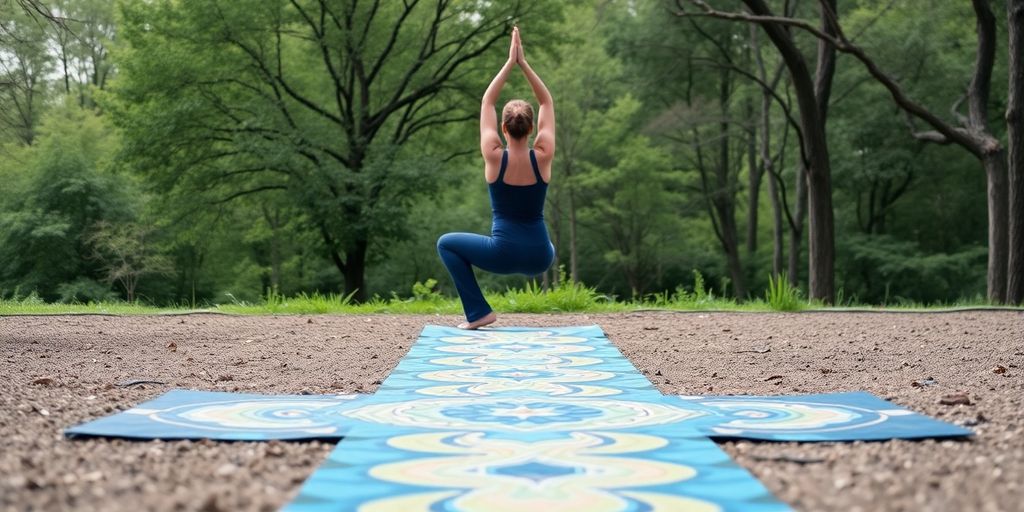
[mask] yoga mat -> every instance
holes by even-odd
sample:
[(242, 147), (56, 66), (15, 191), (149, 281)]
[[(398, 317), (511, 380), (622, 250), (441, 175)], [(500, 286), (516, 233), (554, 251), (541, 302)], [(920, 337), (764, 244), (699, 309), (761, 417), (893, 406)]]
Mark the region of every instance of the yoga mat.
[(612, 345), (598, 326), (554, 328), (504, 328), (469, 331), (428, 325), (406, 355), (373, 395), (271, 395), (175, 390), (121, 413), (67, 429), (66, 435), (175, 439), (267, 440), (272, 439), (342, 439), (324, 463), (307, 481), (287, 510), (435, 511), (674, 510), (775, 511), (789, 509), (718, 448), (710, 438), (740, 438), (782, 441), (838, 441), (960, 436), (970, 435), (971, 431), (920, 415), (863, 392), (789, 396), (664, 396)]
[(706, 510), (770, 512), (788, 510), (763, 485), (687, 422), (712, 414), (704, 407), (685, 407), (676, 397), (664, 397), (619, 352), (598, 327), (489, 329), (474, 332), (429, 326), (377, 392), (343, 415), (357, 422), (285, 509), (294, 512), (357, 510), (368, 512), (391, 511), (591, 511)]

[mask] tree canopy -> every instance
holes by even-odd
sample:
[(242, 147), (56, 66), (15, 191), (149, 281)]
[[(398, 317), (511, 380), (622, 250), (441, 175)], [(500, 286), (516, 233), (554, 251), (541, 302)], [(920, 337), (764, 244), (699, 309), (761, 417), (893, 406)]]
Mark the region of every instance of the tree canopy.
[[(696, 269), (720, 296), (761, 297), (770, 277), (782, 275), (817, 299), (874, 303), (1022, 300), (1013, 296), (1014, 198), (993, 204), (992, 187), (1016, 182), (1010, 109), (1014, 81), (1005, 35), (1014, 24), (1012, 1), (948, 2), (929, 7), (909, 0), (783, 3), (607, 0), (481, 2), (468, 0), (161, 0), (0, 2), (0, 290), (0, 298), (34, 292), (48, 300), (140, 300), (160, 304), (258, 298), (266, 293), (338, 292), (359, 299), (408, 295), (414, 283), (436, 278), (444, 292), (454, 293), (433, 244), (448, 231), (488, 232), (490, 214), (476, 138), (480, 96), (506, 56), (511, 27), (519, 25), (531, 62), (555, 97), (560, 136), (546, 214), (557, 256), (544, 285), (568, 278), (621, 298), (638, 298), (691, 286)], [(525, 277), (479, 275), (484, 287), (521, 286)], [(529, 86), (517, 75), (502, 97), (532, 99)], [(1003, 268), (1004, 295), (993, 295), (993, 266)], [(979, 70), (987, 65), (989, 80), (979, 86)]]

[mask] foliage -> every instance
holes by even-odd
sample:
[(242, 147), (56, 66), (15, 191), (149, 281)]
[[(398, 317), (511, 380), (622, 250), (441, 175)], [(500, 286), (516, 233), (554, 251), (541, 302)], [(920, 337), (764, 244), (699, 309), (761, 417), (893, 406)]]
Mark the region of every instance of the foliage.
[(804, 308), (805, 304), (801, 299), (801, 294), (800, 290), (792, 285), (787, 277), (784, 273), (776, 277), (769, 276), (769, 285), (765, 292), (765, 300), (771, 309), (777, 311), (796, 311)]
[(436, 288), (437, 281), (431, 278), (422, 283), (418, 282), (414, 283), (412, 290), (413, 295), (412, 300), (416, 301), (436, 303), (445, 299), (443, 297)]
[(100, 266), (92, 259), (88, 239), (98, 221), (122, 222), (130, 219), (136, 207), (132, 181), (111, 171), (109, 165), (117, 146), (117, 138), (100, 116), (74, 106), (64, 106), (48, 114), (40, 125), (37, 143), (21, 153), (19, 159), (24, 167), (18, 172), (0, 212), (0, 289), (18, 287), (38, 291), (47, 301), (59, 298), (58, 285), (76, 281), (79, 277), (100, 278)]
[(81, 277), (71, 282), (60, 284), (57, 288), (60, 303), (68, 303), (81, 304), (79, 303), (113, 302), (117, 300), (116, 293), (111, 290), (109, 283), (100, 282), (86, 277)]
[[(508, 26), (519, 23), (526, 50), (555, 97), (558, 115), (558, 149), (545, 213), (558, 260), (541, 278), (477, 274), (498, 311), (617, 311), (637, 309), (803, 309), (801, 289), (771, 278), (773, 221), (767, 174), (755, 192), (757, 158), (749, 159), (762, 88), (740, 72), (755, 73), (749, 27), (737, 23), (672, 16), (672, 1), (576, 0), (569, 2), (399, 2), (216, 0), (135, 1), (54, 0), (68, 25), (37, 23), (15, 11), (0, 21), (0, 311), (47, 311), (42, 302), (62, 301), (51, 310), (150, 312), (198, 308), (245, 313), (388, 312), (459, 314), (460, 304), (434, 246), (439, 235), (450, 231), (488, 232), (490, 209), (476, 148), (478, 97), (505, 58)], [(984, 175), (973, 156), (956, 149), (915, 142), (886, 92), (859, 66), (841, 56), (836, 69), (827, 130), (832, 161), (838, 303), (894, 305), (976, 303), (985, 285), (986, 196)], [(857, 0), (839, 3), (842, 25), (913, 98), (937, 113), (948, 113), (970, 79), (975, 34), (970, 4)], [(782, 108), (793, 110), (791, 84), (780, 80), (768, 123), (780, 191), (782, 230), (789, 237), (800, 151)], [(1004, 110), (1006, 52), (999, 46), (989, 110)], [(514, 73), (503, 98), (532, 98), (524, 80)], [(770, 77), (781, 61), (761, 34), (764, 63)], [(815, 40), (795, 30), (800, 50), (814, 62)], [(751, 223), (757, 246), (722, 238), (745, 232)], [(796, 3), (797, 16), (814, 20), (817, 5)], [(806, 266), (806, 237), (794, 256), (798, 275)], [(1002, 119), (991, 118), (993, 134), (1004, 137)], [(435, 25), (433, 7), (446, 8)]]
[[(247, 196), (279, 195), (301, 210), (345, 280), (345, 290), (365, 299), (364, 273), (368, 258), (374, 260), (381, 246), (407, 235), (405, 220), (413, 203), (438, 192), (441, 160), (464, 150), (424, 145), (425, 137), (442, 126), (474, 119), (477, 112), (463, 101), (463, 88), (482, 83), (478, 73), (468, 73), (503, 37), (513, 18), (535, 19), (538, 37), (544, 34), (543, 21), (558, 14), (549, 7), (518, 3), (383, 3), (362, 7), (353, 2), (301, 2), (246, 0), (222, 4), (209, 0), (195, 0), (178, 3), (133, 3), (125, 6), (123, 70), (110, 105), (120, 125), (128, 129), (125, 155), (150, 174), (151, 181), (168, 189), (178, 187), (201, 193), (215, 205)], [(418, 143), (428, 151), (411, 149)]]
[(510, 288), (495, 298), (492, 306), (501, 311), (528, 313), (544, 313), (600, 310), (606, 304), (610, 302), (609, 298), (598, 293), (596, 289), (565, 278), (564, 268), (562, 274), (556, 286), (546, 290), (542, 289), (535, 281), (528, 281), (523, 288)]
[(171, 268), (168, 259), (163, 255), (156, 252), (151, 241), (152, 229), (131, 222), (114, 225), (107, 221), (100, 221), (95, 226), (86, 241), (94, 250), (93, 257), (103, 262), (102, 271), (106, 280), (111, 283), (119, 282), (125, 290), (128, 302), (134, 302), (136, 288), (141, 277), (148, 274), (167, 273)]
[(667, 152), (651, 143), (647, 137), (635, 134), (635, 116), (641, 104), (629, 94), (617, 100), (595, 128), (594, 144), (607, 152), (603, 166), (591, 161), (580, 162), (585, 171), (577, 181), (581, 196), (589, 198), (588, 205), (580, 209), (580, 220), (601, 242), (604, 260), (624, 275), (632, 296), (642, 295), (657, 281), (659, 269), (670, 264), (669, 254), (662, 249), (671, 243), (679, 227), (680, 196), (676, 193), (681, 186), (682, 176), (672, 165)]

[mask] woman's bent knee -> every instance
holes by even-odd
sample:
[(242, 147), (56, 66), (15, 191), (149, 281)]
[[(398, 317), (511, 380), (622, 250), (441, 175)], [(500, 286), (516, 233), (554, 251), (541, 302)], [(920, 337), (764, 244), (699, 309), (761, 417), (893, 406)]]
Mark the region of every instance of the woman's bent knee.
[(437, 250), (447, 249), (451, 247), (451, 243), (453, 240), (453, 233), (448, 233), (439, 237), (436, 244)]

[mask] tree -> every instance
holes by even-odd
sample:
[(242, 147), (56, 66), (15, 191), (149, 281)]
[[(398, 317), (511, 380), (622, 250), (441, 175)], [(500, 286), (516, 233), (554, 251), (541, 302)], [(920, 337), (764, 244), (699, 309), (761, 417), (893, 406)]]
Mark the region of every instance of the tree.
[(101, 277), (87, 240), (97, 221), (119, 222), (131, 219), (137, 209), (138, 192), (132, 181), (110, 171), (110, 165), (119, 140), (102, 119), (90, 112), (72, 106), (55, 109), (43, 119), (36, 144), (22, 151), (23, 171), (10, 187), (4, 211), (0, 211), (0, 288), (9, 289), (20, 287), (38, 292), (42, 297), (52, 300), (61, 297), (58, 288), (81, 277), (96, 279)]
[(604, 160), (579, 162), (584, 169), (577, 178), (580, 191), (588, 200), (580, 210), (580, 222), (601, 248), (604, 260), (620, 271), (633, 297), (639, 298), (659, 282), (661, 270), (672, 261), (671, 241), (679, 230), (679, 209), (677, 191), (681, 189), (683, 174), (671, 164), (670, 156), (664, 149), (654, 146), (646, 136), (636, 134), (635, 125), (640, 103), (629, 94), (618, 100), (598, 125), (592, 127), (594, 145), (606, 152)]
[(549, 217), (552, 228), (552, 235), (556, 248), (556, 259), (551, 269), (556, 278), (561, 259), (559, 252), (566, 245), (563, 241), (563, 223), (567, 225), (568, 251), (568, 277), (574, 282), (579, 282), (579, 225), (577, 217), (581, 199), (577, 188), (578, 175), (582, 170), (583, 162), (597, 158), (604, 148), (596, 147), (594, 139), (595, 129), (607, 115), (615, 100), (625, 94), (627, 87), (623, 82), (623, 67), (620, 61), (609, 55), (604, 48), (604, 32), (607, 22), (602, 23), (601, 12), (593, 6), (582, 5), (571, 8), (567, 17), (570, 21), (561, 26), (562, 31), (575, 33), (576, 37), (558, 48), (564, 56), (563, 62), (552, 71), (550, 79), (546, 78), (558, 102), (558, 151), (555, 161), (556, 176), (549, 191)]
[[(744, 0), (753, 14), (723, 12), (714, 10), (701, 0), (689, 0), (701, 7), (707, 16), (759, 23), (766, 27), (773, 26), (780, 31), (785, 27), (794, 27), (809, 33), (839, 51), (851, 55), (863, 64), (874, 80), (885, 87), (898, 107), (908, 115), (908, 120), (918, 119), (931, 127), (932, 131), (917, 131), (911, 123), (914, 138), (939, 144), (954, 144), (969, 152), (980, 160), (985, 171), (988, 191), (989, 243), (989, 255), (987, 284), (989, 301), (1004, 302), (1007, 298), (1009, 247), (1009, 208), (1006, 157), (1002, 144), (989, 127), (989, 102), (992, 72), (995, 61), (996, 45), (996, 21), (989, 0), (972, 0), (977, 30), (977, 41), (974, 71), (965, 96), (968, 107), (968, 116), (957, 113), (960, 101), (955, 104), (953, 109), (957, 122), (952, 124), (909, 97), (898, 81), (882, 70), (868, 52), (847, 38), (836, 17), (834, 22), (819, 28), (804, 20), (783, 16), (774, 16), (768, 10), (755, 9), (761, 0)], [(824, 12), (828, 11), (825, 5), (833, 0), (819, 0)], [(1024, 236), (1020, 247), (1024, 251)]]
[[(780, 53), (790, 75), (799, 110), (802, 161), (807, 171), (797, 178), (807, 180), (809, 223), (809, 298), (831, 303), (834, 298), (834, 215), (832, 205), (831, 165), (825, 129), (828, 105), (835, 65), (835, 46), (832, 40), (824, 38), (819, 41), (817, 67), (813, 79), (806, 61), (792, 35), (762, 0), (742, 0), (753, 15), (717, 11), (701, 0), (690, 1), (702, 8), (702, 15), (726, 19), (751, 21), (759, 24)], [(830, 34), (839, 30), (834, 0), (820, 0), (821, 33)], [(676, 4), (683, 9), (682, 1)], [(683, 11), (684, 15), (696, 14)]]
[(716, 242), (722, 253), (734, 296), (741, 300), (747, 296), (746, 278), (741, 259), (742, 247), (738, 211), (741, 207), (742, 174), (746, 168), (756, 181), (757, 168), (747, 169), (750, 165), (749, 153), (753, 139), (753, 124), (749, 122), (751, 104), (740, 84), (744, 66), (750, 65), (748, 52), (735, 42), (737, 28), (728, 22), (705, 27), (690, 22), (690, 31), (678, 31), (679, 21), (653, 3), (623, 23), (629, 37), (619, 42), (617, 50), (633, 75), (643, 77), (636, 86), (646, 99), (651, 119), (644, 131), (672, 148), (679, 167), (697, 171), (695, 185), (685, 190), (697, 193)]
[[(481, 72), (478, 68), (499, 41), (505, 41), (513, 19), (552, 18), (551, 8), (522, 2), (458, 3), (449, 0), (359, 3), (352, 1), (305, 0), (247, 1), (186, 0), (178, 3), (126, 5), (124, 36), (129, 48), (124, 59), (116, 115), (128, 132), (127, 153), (141, 169), (152, 169), (159, 187), (194, 187), (216, 204), (271, 191), (282, 191), (303, 211), (321, 237), (328, 256), (345, 279), (345, 292), (366, 299), (365, 271), (372, 249), (402, 235), (411, 201), (436, 189), (439, 161), (467, 151), (432, 148), (422, 136), (436, 127), (473, 120)], [(533, 33), (543, 38), (544, 24), (538, 20)]]
[[(772, 125), (771, 106), (779, 98), (776, 90), (785, 70), (784, 63), (780, 61), (770, 77), (761, 49), (756, 27), (750, 26), (750, 44), (756, 67), (756, 81), (760, 87), (760, 99), (759, 120), (754, 137), (757, 141), (757, 174), (768, 176), (769, 197), (772, 208), (772, 255), (771, 276), (777, 280), (782, 273), (784, 233), (783, 218), (784, 210), (791, 226), (795, 228), (787, 206), (782, 202), (782, 175), (780, 167), (784, 160), (790, 124), (796, 124), (789, 113), (789, 104), (780, 103), (784, 109), (783, 136), (776, 154), (772, 155)], [(791, 272), (789, 276), (795, 287), (799, 278), (798, 274)], [(794, 267), (799, 255), (799, 247), (794, 258)], [(756, 219), (756, 215), (751, 214), (751, 220)], [(752, 227), (756, 234), (757, 225)], [(752, 209), (755, 202), (751, 199)], [(755, 186), (753, 178), (751, 188)]]
[(42, 114), (46, 88), (46, 76), (52, 68), (52, 58), (47, 51), (47, 26), (30, 14), (36, 11), (15, 11), (12, 15), (0, 21), (0, 63), (0, 138), (11, 137), (23, 144), (32, 144), (36, 136), (36, 129)]
[(1008, 68), (1009, 83), (1007, 107), (1005, 116), (1007, 125), (1008, 139), (1008, 275), (1007, 301), (1013, 304), (1024, 304), (1024, 0), (1007, 0), (1009, 70)]
[(95, 106), (90, 89), (103, 90), (115, 70), (107, 47), (115, 40), (114, 4), (106, 0), (56, 0), (54, 4), (55, 10), (61, 14), (63, 22), (52, 29), (65, 94), (71, 95), (73, 84), (80, 106)]
[(151, 239), (152, 228), (133, 222), (127, 222), (115, 224), (104, 220), (97, 223), (90, 234), (86, 238), (86, 242), (93, 248), (93, 257), (103, 263), (101, 271), (108, 282), (121, 284), (125, 291), (128, 302), (135, 302), (137, 286), (141, 277), (148, 274), (161, 274), (169, 272), (171, 268), (168, 258), (158, 252)]

